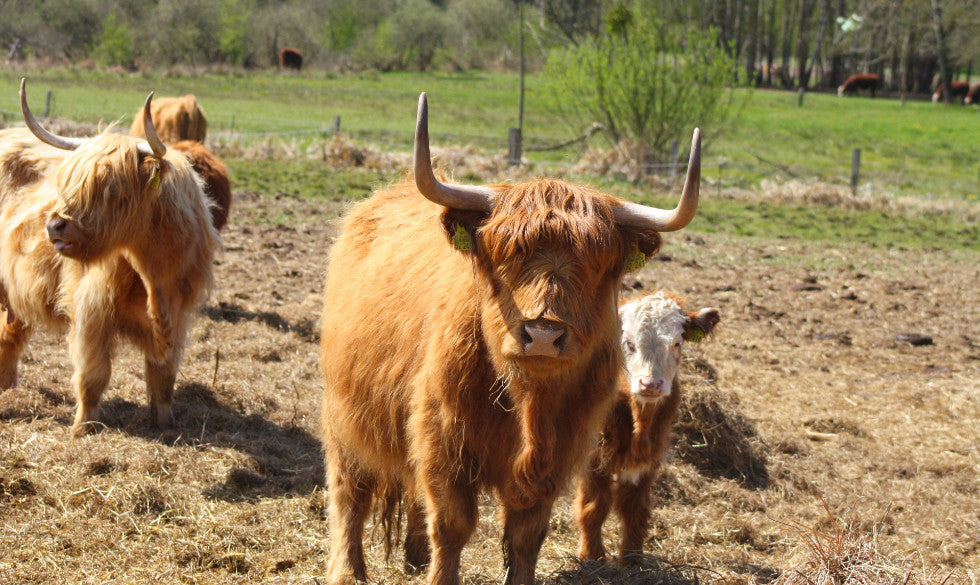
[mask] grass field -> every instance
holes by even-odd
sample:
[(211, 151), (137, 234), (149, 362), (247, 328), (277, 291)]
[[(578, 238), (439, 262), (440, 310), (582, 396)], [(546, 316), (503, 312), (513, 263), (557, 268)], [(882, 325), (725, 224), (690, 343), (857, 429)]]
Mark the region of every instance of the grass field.
[[(273, 135), (301, 142), (315, 140), (333, 129), (335, 115), (340, 117), (343, 132), (357, 139), (369, 140), (384, 149), (407, 149), (411, 141), (417, 95), (422, 90), (430, 92), (432, 135), (439, 143), (473, 147), (500, 156), (505, 152), (508, 129), (517, 124), (519, 78), (513, 74), (484, 72), (329, 75), (318, 71), (289, 76), (275, 73), (177, 75), (114, 73), (67, 69), (14, 71), (0, 69), (0, 112), (16, 120), (18, 110), (16, 89), (21, 76), (27, 76), (32, 106), (41, 112), (47, 90), (54, 92), (53, 115), (90, 123), (120, 120), (126, 125), (149, 90), (161, 95), (196, 93), (209, 117), (213, 137), (261, 139)], [(980, 109), (944, 106), (911, 99), (903, 107), (897, 99), (840, 98), (825, 94), (808, 94), (799, 108), (796, 93), (753, 90), (738, 124), (713, 140), (711, 127), (705, 129), (705, 178), (749, 188), (768, 177), (810, 179), (848, 185), (853, 148), (862, 149), (861, 189), (866, 192), (975, 200), (980, 192), (980, 147), (975, 138), (980, 125)], [(549, 111), (537, 77), (528, 77), (524, 133), (527, 148), (555, 145), (580, 134), (584, 128), (572, 128)], [(527, 156), (548, 174), (569, 167), (579, 160), (581, 145), (554, 151), (532, 151)]]

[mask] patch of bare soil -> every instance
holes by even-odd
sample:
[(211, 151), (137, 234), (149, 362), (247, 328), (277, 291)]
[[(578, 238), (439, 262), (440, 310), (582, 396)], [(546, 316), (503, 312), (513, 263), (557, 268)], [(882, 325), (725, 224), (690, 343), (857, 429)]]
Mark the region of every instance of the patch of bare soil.
[[(667, 287), (687, 296), (691, 307), (719, 306), (723, 319), (713, 338), (689, 348), (684, 379), (685, 405), (676, 427), (673, 456), (655, 490), (658, 502), (645, 555), (638, 566), (580, 564), (572, 559), (577, 538), (568, 497), (560, 499), (538, 567), (539, 579), (552, 584), (742, 583), (821, 583), (815, 573), (793, 580), (815, 555), (798, 527), (839, 538), (845, 561), (854, 542), (863, 566), (896, 567), (924, 583), (977, 583), (980, 579), (980, 329), (980, 262), (977, 254), (723, 237), (700, 234), (694, 229), (667, 235), (663, 254), (632, 276), (628, 290)], [(78, 441), (68, 439), (74, 399), (69, 390), (71, 370), (63, 333), (38, 333), (22, 361), (20, 386), (0, 394), (0, 583), (323, 583), (328, 547), (319, 423), (318, 321), (325, 262), (342, 205), (237, 194), (217, 271), (216, 286), (192, 330), (177, 384), (174, 429), (157, 433), (148, 426), (141, 358), (127, 346), (118, 348), (112, 382), (103, 399), (103, 431)], [(479, 527), (464, 552), (464, 583), (496, 583), (503, 577), (495, 506), (484, 498)], [(415, 583), (401, 569), (398, 553), (386, 564), (380, 535), (369, 533), (369, 571), (373, 583)], [(607, 543), (616, 540), (618, 528), (612, 519), (606, 527)]]

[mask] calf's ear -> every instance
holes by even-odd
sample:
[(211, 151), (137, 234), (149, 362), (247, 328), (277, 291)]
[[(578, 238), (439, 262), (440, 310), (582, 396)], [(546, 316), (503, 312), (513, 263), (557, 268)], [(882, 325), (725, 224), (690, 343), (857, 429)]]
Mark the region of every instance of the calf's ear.
[(688, 314), (685, 322), (683, 336), (685, 340), (692, 342), (699, 342), (712, 333), (714, 328), (720, 322), (720, 314), (717, 308), (704, 308), (697, 312)]
[(458, 250), (462, 252), (472, 252), (476, 244), (475, 236), (478, 228), (486, 219), (487, 213), (482, 211), (462, 210), (447, 208), (442, 214), (441, 219), (444, 229), (451, 244)]
[(163, 161), (154, 156), (145, 155), (141, 155), (139, 161), (140, 177), (148, 188), (155, 190), (159, 189), (166, 166)]

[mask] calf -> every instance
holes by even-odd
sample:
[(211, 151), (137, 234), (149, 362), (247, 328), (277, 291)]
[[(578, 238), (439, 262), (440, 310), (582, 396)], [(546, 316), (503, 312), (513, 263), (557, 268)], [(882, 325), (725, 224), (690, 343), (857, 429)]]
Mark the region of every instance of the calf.
[(647, 534), (650, 514), (650, 488), (658, 472), (669, 443), (670, 428), (680, 402), (680, 386), (678, 381), (683, 341), (698, 342), (712, 331), (720, 319), (718, 309), (708, 308), (689, 314), (682, 310), (683, 301), (672, 295), (661, 291), (624, 304), (619, 309), (622, 325), (622, 345), (627, 373), (620, 377), (617, 399), (605, 425), (599, 447), (593, 455), (588, 472), (580, 482), (575, 508), (581, 535), (578, 556), (583, 560), (604, 558), (606, 553), (601, 538), (601, 528), (613, 505), (622, 522), (620, 557), (628, 561), (640, 553)]

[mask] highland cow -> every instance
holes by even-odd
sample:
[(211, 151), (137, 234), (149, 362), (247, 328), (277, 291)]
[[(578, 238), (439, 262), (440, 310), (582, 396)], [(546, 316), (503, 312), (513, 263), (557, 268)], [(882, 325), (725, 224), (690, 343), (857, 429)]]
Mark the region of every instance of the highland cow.
[[(173, 387), (192, 310), (197, 306), (212, 283), (212, 259), (221, 242), (211, 221), (200, 179), (182, 154), (169, 152), (158, 138), (149, 115), (145, 116), (146, 141), (108, 132), (86, 139), (55, 136), (40, 126), (29, 110), (23, 80), (20, 91), (21, 105), (30, 133), (24, 129), (0, 130), (0, 299), (6, 314), (0, 332), (0, 388), (16, 385), (18, 359), (33, 329), (40, 327), (66, 327), (74, 372), (71, 383), (78, 400), (72, 434), (77, 437), (93, 427), (100, 398), (109, 381), (113, 348), (117, 337), (126, 338), (142, 350), (152, 419), (159, 427), (170, 425)], [(151, 93), (143, 109), (150, 112)]]
[(688, 173), (680, 203), (672, 211), (643, 206), (558, 180), (541, 179), (517, 185), (465, 186), (442, 183), (433, 174), (428, 144), (427, 101), (421, 94), (416, 129), (414, 182), (405, 181), (379, 191), (352, 209), (330, 254), (321, 327), (321, 358), (325, 385), (322, 406), (322, 426), (327, 466), (331, 547), (327, 582), (334, 585), (367, 579), (361, 538), (374, 497), (390, 493), (390, 485), (406, 485), (418, 496), (409, 498), (410, 527), (420, 525), (424, 513), (426, 533), (409, 529), (405, 564), (417, 567), (429, 564), (429, 584), (458, 584), (461, 551), (476, 526), (478, 492), (490, 489), (500, 501), (507, 584), (531, 584), (555, 497), (586, 463), (611, 406), (622, 358), (619, 348), (618, 290), (626, 267), (653, 254), (661, 247), (661, 232), (683, 229), (695, 216), (700, 180), (700, 133), (695, 130)]
[[(183, 140), (191, 140), (203, 142), (207, 132), (207, 120), (194, 95), (188, 94), (182, 97), (160, 98), (154, 101), (151, 110), (151, 117), (160, 140), (165, 144), (170, 145)], [(137, 112), (130, 130), (130, 136), (146, 139), (142, 112)]]
[(297, 49), (289, 47), (281, 49), (279, 56), (279, 66), (283, 69), (290, 69), (298, 71), (302, 69), (303, 61), (302, 53)]
[(212, 204), (210, 209), (213, 224), (219, 231), (226, 225), (232, 201), (231, 185), (226, 165), (215, 155), (199, 142), (191, 140), (184, 140), (171, 145), (173, 149), (184, 154), (193, 168), (203, 179), (205, 192)]
[(681, 390), (678, 378), (684, 341), (697, 342), (711, 333), (720, 319), (718, 309), (706, 308), (693, 313), (685, 313), (680, 298), (661, 291), (624, 304), (619, 309), (622, 325), (622, 348), (627, 372), (620, 376), (618, 394), (587, 472), (579, 484), (576, 502), (576, 522), (581, 532), (578, 555), (581, 560), (603, 559), (606, 554), (601, 535), (602, 526), (613, 506), (622, 523), (619, 555), (625, 562), (635, 561), (642, 552), (643, 544), (647, 536), (651, 505), (651, 486), (658, 473), (670, 441), (670, 429), (680, 404)]
[(879, 75), (871, 73), (865, 74), (855, 74), (848, 77), (838, 88), (838, 96), (855, 94), (860, 90), (869, 90), (870, 96), (873, 99), (877, 90), (881, 88), (881, 79)]

